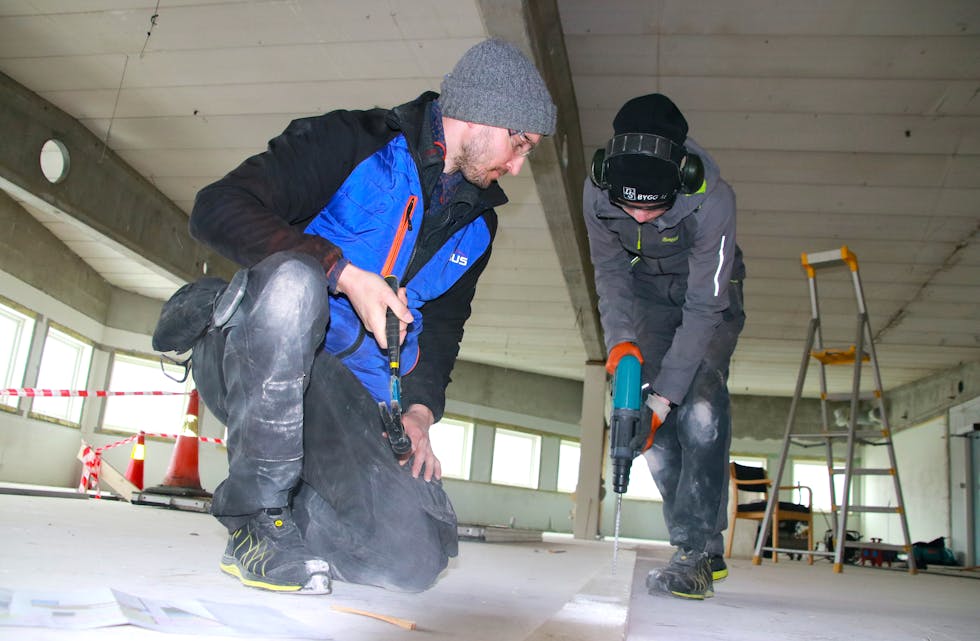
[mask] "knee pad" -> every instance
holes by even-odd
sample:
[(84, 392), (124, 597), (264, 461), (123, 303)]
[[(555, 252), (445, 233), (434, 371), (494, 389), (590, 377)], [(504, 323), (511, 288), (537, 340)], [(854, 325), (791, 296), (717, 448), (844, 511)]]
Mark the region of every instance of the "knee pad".
[(305, 329), (312, 323), (321, 319), (325, 322), (329, 307), (329, 302), (326, 276), (321, 265), (311, 256), (294, 252), (281, 252), (263, 260), (251, 269), (246, 285), (247, 293), (260, 303), (263, 312), (274, 315), (273, 322), (286, 330), (294, 322), (300, 325), (299, 329)]
[(212, 322), (215, 327), (222, 327), (227, 323), (238, 308), (245, 294), (248, 280), (248, 274), (247, 270), (238, 270), (226, 288), (218, 297), (214, 304), (214, 310), (212, 316)]

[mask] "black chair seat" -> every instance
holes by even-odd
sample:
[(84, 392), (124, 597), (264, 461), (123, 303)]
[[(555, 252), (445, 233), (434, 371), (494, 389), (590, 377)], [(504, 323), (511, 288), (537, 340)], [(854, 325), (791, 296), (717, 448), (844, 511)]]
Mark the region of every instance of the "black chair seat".
[[(763, 547), (771, 547), (764, 552), (776, 562), (779, 555), (769, 542), (775, 539), (777, 547), (809, 551), (814, 550), (813, 537), (812, 491), (810, 487), (802, 485), (774, 487), (763, 467), (744, 465), (731, 461), (730, 466), (730, 478), (736, 498), (741, 491), (759, 500), (737, 503), (738, 498), (732, 502), (727, 546), (725, 556), (731, 558), (735, 526), (738, 519), (759, 521), (761, 526), (768, 503), (769, 492), (791, 491), (797, 491), (801, 504), (790, 501), (778, 501), (778, 507), (771, 516), (771, 532), (767, 532)], [(801, 538), (799, 524), (805, 524), (805, 541)], [(813, 565), (813, 554), (806, 554), (808, 564)], [(761, 536), (761, 532), (757, 532), (757, 537)]]
[[(810, 509), (808, 506), (784, 501), (779, 501), (779, 510), (782, 512), (787, 512), (810, 513)], [(767, 506), (767, 501), (756, 501), (750, 503), (738, 504), (738, 512), (764, 512)]]

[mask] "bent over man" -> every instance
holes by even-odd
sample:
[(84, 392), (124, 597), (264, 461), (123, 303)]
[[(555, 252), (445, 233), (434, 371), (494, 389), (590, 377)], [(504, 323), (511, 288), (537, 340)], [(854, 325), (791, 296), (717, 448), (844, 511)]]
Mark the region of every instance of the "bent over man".
[(688, 123), (673, 102), (659, 93), (628, 100), (613, 120), (614, 136), (594, 159), (591, 180), (586, 180), (583, 203), (608, 358), (606, 368), (612, 374), (623, 355), (632, 354), (641, 360), (645, 394), (643, 425), (649, 425), (653, 438), (644, 455), (663, 499), (664, 516), (675, 553), (668, 567), (653, 571), (647, 579), (647, 589), (699, 600), (713, 595), (713, 582), (728, 575), (722, 555), (722, 532), (727, 526), (728, 459), (731, 434), (730, 402), (727, 387), (729, 364), (744, 322), (741, 285), (746, 272), (735, 239), (735, 197), (712, 158), (688, 134)]
[[(555, 128), (556, 108), (537, 69), (514, 45), (489, 39), (468, 50), (442, 82), (441, 95), (429, 92), (393, 109), (343, 110), (293, 121), (267, 148), (198, 193), (189, 224), (194, 237), (245, 268), (228, 283), (208, 278), (180, 289), (165, 306), (153, 340), (156, 350), (180, 352), (192, 347), (193, 375), (206, 406), (228, 427), (228, 476), (213, 493), (212, 513), (229, 529), (229, 539), (219, 567), (249, 586), (278, 591), (329, 593), (331, 579), (415, 591), (431, 586), (457, 550), (455, 513), (440, 484), (441, 467), (428, 439), (428, 428), (442, 416), (448, 384), (479, 277), (488, 261), (497, 223), (494, 209), (507, 201), (496, 179), (519, 172), (528, 152)], [(389, 446), (379, 405), (394, 404), (385, 320), (389, 309), (399, 319), (401, 422), (411, 447), (399, 460)]]

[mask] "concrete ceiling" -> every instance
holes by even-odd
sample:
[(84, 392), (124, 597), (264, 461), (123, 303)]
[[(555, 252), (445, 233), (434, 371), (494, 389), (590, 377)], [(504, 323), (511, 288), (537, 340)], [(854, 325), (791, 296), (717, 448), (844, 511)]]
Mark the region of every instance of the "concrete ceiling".
[[(786, 1), (568, 0), (532, 2), (480, 0), (240, 1), (222, 0), (0, 0), (0, 72), (73, 118), (181, 210), (189, 212), (195, 192), (265, 146), (291, 119), (336, 109), (395, 105), (437, 85), (465, 49), (490, 34), (514, 39), (538, 59), (563, 110), (560, 132), (520, 175), (501, 181), (512, 202), (499, 211), (501, 224), (490, 267), (481, 282), (461, 350), (461, 359), (580, 380), (586, 360), (602, 360), (578, 202), (584, 160), (611, 135), (611, 117), (627, 98), (656, 90), (671, 96), (689, 119), (691, 134), (716, 157), (739, 200), (738, 238), (749, 272), (745, 287), (748, 321), (734, 359), (730, 387), (736, 393), (788, 395), (794, 390), (810, 308), (799, 254), (847, 246), (857, 253), (886, 390), (980, 357), (980, 4), (973, 0)], [(148, 263), (141, 251), (50, 203), (38, 205), (12, 175), (0, 175), (0, 184), (65, 243), (117, 287), (164, 300), (184, 279)], [(846, 346), (854, 341), (855, 295), (844, 270), (820, 276), (826, 342)]]

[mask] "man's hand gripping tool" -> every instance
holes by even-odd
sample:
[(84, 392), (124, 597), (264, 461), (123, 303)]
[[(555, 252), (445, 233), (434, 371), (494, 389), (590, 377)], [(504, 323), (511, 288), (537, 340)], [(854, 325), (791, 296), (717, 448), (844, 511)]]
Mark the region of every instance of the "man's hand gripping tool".
[[(396, 456), (400, 457), (411, 451), (412, 445), (410, 437), (406, 434), (402, 422), (401, 392), (400, 377), (400, 334), (399, 319), (389, 307), (386, 317), (386, 334), (390, 376), (390, 405), (379, 401), (379, 407), (386, 435), (392, 450)], [(388, 275), (384, 279), (397, 294), (398, 288), (398, 278), (393, 275)]]

